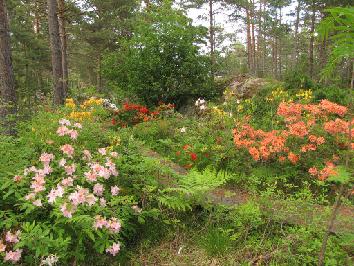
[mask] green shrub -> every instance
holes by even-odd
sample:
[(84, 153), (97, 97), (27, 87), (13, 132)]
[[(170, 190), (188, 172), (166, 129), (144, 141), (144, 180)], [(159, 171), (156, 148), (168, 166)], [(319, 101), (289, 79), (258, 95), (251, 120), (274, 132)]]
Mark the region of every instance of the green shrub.
[(285, 83), (285, 88), (290, 90), (307, 89), (311, 89), (315, 87), (314, 83), (309, 76), (304, 73), (297, 71), (292, 70), (288, 72), (287, 72), (284, 79)]
[[(180, 11), (173, 9), (169, 2), (165, 2), (160, 6), (152, 6), (149, 12), (140, 15), (135, 22), (133, 32), (135, 33), (127, 40), (123, 41), (122, 45), (119, 51), (106, 55), (104, 59), (103, 73), (110, 81), (115, 83), (119, 87), (132, 92), (140, 98), (144, 100), (147, 105), (155, 105), (160, 101), (179, 104), (192, 97), (208, 94), (209, 70), (209, 58), (200, 54), (198, 45), (207, 32), (205, 28), (193, 26), (190, 20)], [(149, 23), (145, 23), (148, 19)]]
[(226, 232), (221, 228), (217, 228), (211, 227), (206, 229), (206, 231), (203, 237), (199, 240), (199, 244), (205, 251), (209, 256), (220, 256), (224, 254), (230, 249), (232, 245), (232, 241), (229, 236), (227, 232)]

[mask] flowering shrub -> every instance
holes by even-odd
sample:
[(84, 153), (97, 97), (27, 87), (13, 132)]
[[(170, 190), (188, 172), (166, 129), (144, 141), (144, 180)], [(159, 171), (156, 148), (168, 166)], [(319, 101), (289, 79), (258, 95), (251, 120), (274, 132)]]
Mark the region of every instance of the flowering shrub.
[(69, 98), (67, 98), (65, 102), (65, 107), (68, 108), (69, 112), (68, 117), (73, 120), (78, 121), (88, 120), (92, 119), (95, 114), (99, 113), (99, 107), (103, 106), (105, 102), (104, 99), (92, 97), (82, 102), (84, 103), (77, 105), (74, 100), (75, 99)]
[(152, 111), (145, 106), (137, 104), (125, 102), (119, 111), (115, 111), (112, 120), (112, 124), (124, 127), (137, 124), (142, 122), (146, 122), (158, 118), (156, 117), (164, 116), (168, 115), (169, 112), (173, 111), (175, 106), (172, 104), (166, 104), (162, 103)]
[(189, 145), (190, 144), (185, 144), (181, 149), (176, 152), (176, 161), (185, 168), (189, 169), (196, 165), (201, 164), (206, 160), (210, 159), (210, 153), (207, 152), (205, 147), (201, 149), (196, 148)]
[[(313, 104), (289, 103), (283, 102), (279, 104), (277, 111), (278, 116), (283, 129), (279, 130), (264, 131), (260, 129), (256, 130), (246, 121), (241, 123), (233, 130), (234, 142), (237, 148), (246, 148), (255, 161), (261, 161), (277, 160), (281, 163), (289, 162), (294, 165), (300, 163), (308, 167), (309, 174), (317, 177), (321, 180), (325, 180), (331, 175), (335, 174), (335, 163), (340, 163), (340, 150), (347, 149), (350, 144), (348, 143), (349, 125), (349, 121), (342, 118), (347, 114), (348, 108), (331, 102), (327, 100), (323, 100), (318, 104)], [(316, 169), (319, 167), (323, 168), (320, 170)], [(316, 157), (319, 159), (315, 162)]]
[(117, 255), (121, 247), (121, 230), (124, 226), (135, 213), (136, 204), (132, 197), (127, 195), (119, 185), (119, 174), (116, 164), (119, 159), (119, 154), (110, 148), (100, 148), (96, 151), (89, 151), (77, 141), (83, 126), (79, 123), (64, 119), (60, 119), (56, 132), (63, 144), (52, 143), (47, 149), (41, 153), (38, 159), (33, 161), (33, 165), (27, 167), (12, 178), (5, 181), (1, 188), (5, 206), (11, 202), (15, 206), (11, 208), (17, 213), (6, 211), (0, 211), (1, 217), (5, 218), (0, 225), (0, 244), (0, 255), (4, 262), (18, 262), (22, 260), (29, 264), (34, 263), (41, 257), (56, 253), (60, 262), (65, 264), (69, 261), (84, 261), (88, 252), (106, 253), (113, 256)]

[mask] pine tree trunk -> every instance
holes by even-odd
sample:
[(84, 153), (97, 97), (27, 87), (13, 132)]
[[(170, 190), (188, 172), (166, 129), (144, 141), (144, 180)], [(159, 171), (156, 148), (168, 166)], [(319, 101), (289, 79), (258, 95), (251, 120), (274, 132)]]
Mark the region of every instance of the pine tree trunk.
[(65, 7), (64, 0), (58, 0), (59, 14), (58, 18), (59, 20), (59, 30), (61, 42), (62, 63), (62, 67), (63, 83), (64, 98), (66, 98), (68, 89), (68, 70), (67, 49), (67, 37), (66, 30), (64, 13), (65, 11)]
[(40, 30), (40, 20), (39, 13), (38, 8), (39, 10), (39, 4), (37, 0), (35, 2), (34, 19), (33, 24), (33, 28), (36, 35), (38, 35)]
[(211, 77), (212, 81), (214, 81), (215, 75), (215, 39), (214, 24), (213, 5), (213, 0), (209, 0), (209, 24), (210, 22), (209, 29), (209, 34), (210, 50), (211, 68)]
[(5, 0), (0, 0), (0, 97), (0, 130), (4, 129), (4, 133), (9, 135), (13, 135), (16, 133), (15, 126), (15, 122), (14, 117), (10, 117), (16, 115), (16, 97), (15, 82), (12, 64), (11, 55), (10, 36), (9, 31), (8, 18), (6, 9), (5, 4)]
[[(278, 76), (280, 79), (282, 76), (282, 46), (281, 33), (278, 39), (278, 69), (279, 73)], [(281, 30), (282, 24), (282, 10), (280, 6), (279, 11), (279, 27)]]
[(251, 3), (251, 14), (252, 38), (252, 56), (253, 74), (255, 74), (256, 70), (256, 51), (255, 34), (255, 21), (254, 23), (255, 17), (255, 11), (254, 0)]
[(102, 83), (101, 68), (101, 56), (99, 53), (97, 63), (97, 88), (98, 92), (102, 92)]
[(251, 31), (250, 12), (248, 7), (247, 6), (246, 12), (247, 36), (247, 58), (248, 68), (251, 73), (252, 71), (252, 55), (251, 32)]
[(299, 30), (300, 16), (300, 4), (301, 4), (300, 0), (298, 0), (298, 4), (296, 9), (296, 13), (295, 30), (294, 36), (295, 42), (295, 44), (293, 58), (293, 62), (296, 66), (298, 64), (299, 56), (299, 39), (298, 34)]
[(54, 105), (60, 105), (64, 103), (63, 75), (62, 67), (62, 63), (61, 42), (59, 32), (59, 24), (57, 14), (57, 4), (56, 0), (47, 0), (48, 8), (48, 22), (50, 45), (51, 49), (52, 67), (53, 80), (54, 98)]
[(258, 57), (257, 64), (257, 68), (256, 66), (257, 71), (257, 75), (263, 77), (263, 73), (261, 73), (260, 66), (262, 63), (262, 58), (261, 51), (260, 46), (261, 48), (262, 25), (262, 1), (260, 1), (259, 4), (258, 22), (258, 26), (257, 43), (257, 59)]
[(309, 58), (309, 67), (310, 77), (313, 78), (314, 72), (314, 38), (315, 20), (315, 4), (313, 0), (312, 5), (312, 13), (311, 18), (310, 35), (310, 39)]
[(262, 68), (263, 74), (265, 77), (265, 72), (266, 72), (265, 68), (267, 56), (267, 51), (266, 34), (266, 25), (265, 21), (266, 7), (265, 0), (263, 0), (263, 11), (262, 15), (263, 19), (263, 33), (262, 31), (263, 39), (263, 53)]

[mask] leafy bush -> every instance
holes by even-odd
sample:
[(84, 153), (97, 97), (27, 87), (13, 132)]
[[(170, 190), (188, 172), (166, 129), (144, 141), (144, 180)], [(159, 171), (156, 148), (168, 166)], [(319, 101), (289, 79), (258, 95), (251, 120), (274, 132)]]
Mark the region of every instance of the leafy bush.
[(309, 76), (299, 71), (292, 71), (294, 70), (287, 72), (284, 79), (285, 83), (285, 88), (290, 90), (299, 89), (311, 89), (315, 87), (314, 83)]
[(224, 254), (231, 248), (232, 244), (229, 234), (220, 228), (216, 228), (210, 227), (212, 228), (207, 228), (207, 229), (204, 236), (199, 240), (199, 244), (206, 252), (209, 256), (219, 256)]
[(178, 105), (190, 97), (202, 95), (207, 93), (208, 83), (209, 60), (206, 56), (200, 55), (198, 44), (202, 42), (202, 38), (206, 35), (206, 29), (202, 27), (194, 27), (189, 19), (180, 11), (173, 9), (169, 2), (165, 2), (159, 6), (152, 6), (148, 13), (138, 17), (134, 27), (134, 33), (129, 40), (124, 41), (120, 50), (105, 56), (104, 60), (103, 73), (109, 80), (114, 82), (125, 90), (132, 91), (149, 105), (157, 104), (159, 101), (176, 103)]
[(325, 99), (327, 99), (338, 104), (345, 105), (349, 105), (349, 103), (354, 99), (351, 99), (350, 93), (350, 89), (345, 88), (331, 87), (321, 87), (315, 89), (313, 95), (314, 93), (314, 99), (315, 101), (319, 101)]
[[(118, 153), (114, 151), (103, 148), (98, 149), (98, 154), (92, 153), (83, 146), (79, 134), (83, 125), (62, 118), (56, 132), (63, 142), (53, 140), (43, 149), (38, 161), (34, 161), (32, 166), (25, 168), (23, 172), (19, 169), (17, 175), (6, 179), (1, 188), (3, 206), (17, 205), (8, 214), (8, 219), (1, 223), (1, 228), (7, 227), (5, 247), (5, 261), (18, 261), (21, 256), (22, 249), (24, 249), (24, 260), (29, 264), (37, 263), (40, 257), (57, 254), (61, 261), (85, 261), (87, 255), (94, 251), (101, 253), (106, 252), (115, 255), (119, 252), (120, 246), (118, 241), (122, 223), (127, 223), (133, 216), (134, 199), (123, 192), (121, 196), (117, 196), (119, 192), (116, 164), (118, 160)], [(17, 254), (11, 256), (12, 248)]]

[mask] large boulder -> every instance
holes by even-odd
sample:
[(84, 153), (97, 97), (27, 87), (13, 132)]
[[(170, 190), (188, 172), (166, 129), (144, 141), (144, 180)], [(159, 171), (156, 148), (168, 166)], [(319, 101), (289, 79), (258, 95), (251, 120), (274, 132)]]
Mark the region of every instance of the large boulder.
[(228, 87), (228, 90), (236, 97), (241, 99), (250, 98), (254, 95), (268, 83), (265, 79), (252, 77), (245, 75), (240, 75), (234, 79)]

